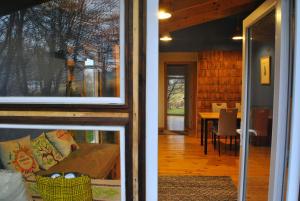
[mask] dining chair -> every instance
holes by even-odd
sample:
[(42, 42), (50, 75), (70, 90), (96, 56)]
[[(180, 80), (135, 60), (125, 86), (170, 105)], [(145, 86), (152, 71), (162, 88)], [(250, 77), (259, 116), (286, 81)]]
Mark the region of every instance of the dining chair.
[(254, 108), (251, 110), (252, 120), (252, 129), (254, 129), (256, 131), (257, 135), (257, 137), (264, 137), (265, 139), (265, 144), (267, 144), (267, 142), (269, 134), (269, 121), (270, 109), (264, 108)]
[(223, 103), (225, 102), (221, 103), (212, 103), (212, 112), (220, 112), (221, 109), (227, 109), (227, 103)]
[[(212, 112), (217, 113), (219, 113), (221, 109), (227, 109), (227, 103), (223, 102), (224, 103), (212, 103)], [(212, 130), (217, 128), (218, 124), (218, 121), (216, 120), (212, 120)], [(213, 134), (212, 132), (212, 137), (211, 137), (213, 140)], [(212, 139), (212, 143), (214, 143), (213, 141)]]
[(235, 108), (239, 111), (237, 112), (241, 112), (241, 103), (237, 102), (236, 104), (235, 102)]
[[(225, 142), (227, 141), (227, 137), (231, 137), (230, 138), (234, 137), (235, 139), (235, 152), (236, 154), (237, 146), (236, 148), (237, 142), (236, 144), (237, 138), (237, 134), (236, 129), (237, 123), (237, 109), (221, 109), (220, 111), (220, 115), (218, 123), (218, 129), (213, 131), (214, 148), (216, 148), (216, 138), (218, 138), (218, 142), (219, 154), (220, 157), (220, 137), (225, 137), (226, 141)], [(231, 146), (231, 139), (230, 141), (230, 148)], [(226, 142), (225, 144), (225, 151), (226, 149)]]

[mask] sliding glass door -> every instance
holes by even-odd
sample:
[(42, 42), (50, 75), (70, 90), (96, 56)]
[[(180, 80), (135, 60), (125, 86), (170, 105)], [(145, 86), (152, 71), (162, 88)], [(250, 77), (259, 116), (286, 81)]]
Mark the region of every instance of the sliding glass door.
[(284, 181), (285, 153), (287, 135), (289, 84), (289, 5), (288, 1), (281, 1), (269, 0), (264, 3), (244, 20), (243, 25), (244, 32), (243, 55), (244, 66), (243, 73), (243, 112), (241, 142), (241, 154), (239, 200), (256, 201), (263, 201), (268, 200), (272, 201), (279, 200), (283, 197), (282, 188)]

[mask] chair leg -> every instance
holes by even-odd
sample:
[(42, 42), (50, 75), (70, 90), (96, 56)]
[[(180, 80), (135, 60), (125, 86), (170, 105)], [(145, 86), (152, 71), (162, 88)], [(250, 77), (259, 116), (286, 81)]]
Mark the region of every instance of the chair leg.
[(214, 151), (216, 148), (216, 134), (214, 132), (213, 137), (213, 141)]
[[(212, 143), (214, 147), (214, 133), (214, 131), (212, 134)], [(215, 149), (216, 148), (214, 148), (214, 149)]]
[(220, 146), (221, 146), (220, 141), (220, 136), (218, 136), (218, 140), (219, 148), (219, 157), (220, 155), (220, 151), (221, 153), (220, 149), (221, 151)]
[(212, 145), (214, 142), (213, 143), (214, 134), (214, 130), (213, 132), (214, 128), (214, 121), (211, 121), (212, 124), (211, 129), (211, 133)]
[(214, 149), (216, 149), (217, 143), (217, 138), (216, 140), (217, 137), (215, 133), (214, 134)]
[[(217, 130), (216, 123), (216, 122), (214, 119), (212, 122), (212, 126), (215, 131)], [(212, 137), (215, 138), (215, 134), (216, 133), (212, 132)], [(214, 142), (215, 141), (212, 141), (212, 145)]]
[(230, 136), (230, 152), (232, 149), (232, 136)]
[(234, 136), (235, 144), (235, 155), (237, 155), (237, 138), (238, 137)]

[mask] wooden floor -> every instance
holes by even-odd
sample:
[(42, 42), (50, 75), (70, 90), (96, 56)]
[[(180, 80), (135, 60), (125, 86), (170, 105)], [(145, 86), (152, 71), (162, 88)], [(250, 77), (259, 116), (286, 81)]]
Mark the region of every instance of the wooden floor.
[[(159, 175), (188, 175), (211, 176), (230, 176), (236, 186), (238, 185), (239, 169), (239, 156), (235, 156), (234, 151), (229, 151), (229, 144), (226, 153), (225, 152), (224, 143), (221, 147), (221, 156), (219, 156), (217, 150), (214, 151), (212, 144), (209, 141), (208, 148), (208, 155), (204, 155), (203, 150), (203, 146), (201, 146), (198, 138), (180, 135), (159, 135)], [(247, 200), (252, 201), (266, 201), (267, 199), (268, 188), (270, 147), (258, 147), (250, 146), (249, 159)]]

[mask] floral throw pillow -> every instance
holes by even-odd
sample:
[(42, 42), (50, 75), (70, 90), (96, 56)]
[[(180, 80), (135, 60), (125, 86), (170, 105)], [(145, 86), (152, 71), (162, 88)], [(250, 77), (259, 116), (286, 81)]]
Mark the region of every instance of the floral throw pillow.
[(54, 146), (49, 142), (44, 133), (38, 137), (31, 141), (32, 146), (33, 154), (40, 167), (46, 170), (47, 170), (58, 163), (63, 159), (62, 155), (58, 152)]
[(26, 177), (30, 175), (35, 172), (39, 171), (39, 167), (32, 153), (31, 145), (30, 140), (30, 136), (29, 136), (18, 139), (9, 141), (1, 142), (0, 143), (0, 156), (2, 163), (6, 169), (13, 170), (20, 172)]
[(63, 157), (67, 157), (71, 152), (79, 148), (79, 147), (73, 138), (70, 132), (63, 130), (55, 130), (57, 131), (53, 131), (46, 133), (46, 135), (48, 139), (57, 150), (61, 153)]

